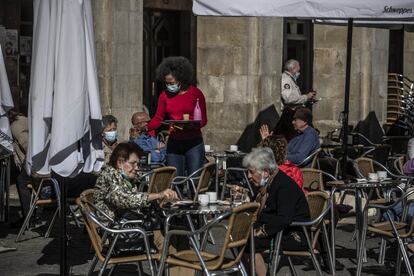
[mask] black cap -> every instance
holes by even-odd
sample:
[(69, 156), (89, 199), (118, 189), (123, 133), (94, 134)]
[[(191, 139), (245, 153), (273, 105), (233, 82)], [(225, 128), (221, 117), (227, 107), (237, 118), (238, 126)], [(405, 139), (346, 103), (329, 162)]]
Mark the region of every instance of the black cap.
[(312, 125), (313, 116), (311, 111), (307, 108), (301, 108), (297, 109), (293, 117), (295, 119), (299, 119), (304, 121), (307, 122), (308, 125)]

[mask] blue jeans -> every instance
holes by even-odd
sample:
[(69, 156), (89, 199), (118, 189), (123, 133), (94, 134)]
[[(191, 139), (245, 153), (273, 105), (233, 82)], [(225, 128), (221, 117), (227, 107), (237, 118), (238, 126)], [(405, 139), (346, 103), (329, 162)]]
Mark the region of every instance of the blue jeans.
[[(395, 221), (400, 220), (402, 215), (403, 210), (401, 202), (395, 206), (395, 207), (391, 209), (391, 219)], [(414, 203), (413, 203), (408, 206), (408, 210), (407, 215), (406, 222), (409, 223), (412, 221), (414, 214)], [(387, 215), (385, 214), (386, 213), (382, 214), (384, 220), (388, 221), (389, 220)]]
[(189, 175), (203, 166), (205, 158), (205, 152), (204, 145), (202, 137), (198, 137), (193, 139), (187, 140), (179, 140), (169, 139), (167, 145), (167, 165), (170, 166), (176, 167), (177, 171), (177, 176), (182, 176)]

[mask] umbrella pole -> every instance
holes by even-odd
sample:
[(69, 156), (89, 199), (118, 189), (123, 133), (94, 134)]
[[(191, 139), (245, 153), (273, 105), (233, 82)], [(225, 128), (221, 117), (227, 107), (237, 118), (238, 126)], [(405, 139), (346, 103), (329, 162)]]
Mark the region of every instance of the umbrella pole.
[(344, 106), (342, 126), (343, 140), (342, 138), (343, 143), (342, 148), (343, 155), (342, 174), (342, 179), (345, 179), (346, 177), (348, 150), (348, 123), (349, 109), (350, 87), (351, 61), (352, 53), (352, 42), (353, 24), (353, 20), (351, 17), (348, 21), (347, 39), (346, 60), (346, 68), (345, 89)]
[(66, 228), (67, 224), (66, 217), (67, 196), (66, 198), (67, 192), (66, 178), (64, 177), (60, 177), (61, 188), (60, 191), (61, 193), (60, 198), (61, 202), (60, 207), (60, 242), (60, 275), (63, 276), (68, 275), (67, 258), (67, 233)]

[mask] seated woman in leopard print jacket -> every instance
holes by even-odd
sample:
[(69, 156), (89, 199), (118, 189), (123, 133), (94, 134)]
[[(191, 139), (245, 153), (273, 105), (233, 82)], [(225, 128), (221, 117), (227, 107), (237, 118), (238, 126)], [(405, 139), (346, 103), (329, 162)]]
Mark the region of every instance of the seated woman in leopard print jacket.
[(137, 211), (139, 214), (139, 209), (148, 205), (150, 201), (161, 199), (170, 199), (177, 198), (177, 194), (172, 189), (167, 189), (159, 193), (151, 193), (139, 192), (137, 186), (134, 182), (137, 176), (139, 160), (139, 149), (135, 144), (129, 143), (120, 143), (113, 151), (108, 164), (102, 171), (99, 176), (96, 183), (96, 190), (94, 196), (95, 205), (113, 219), (121, 217), (125, 211)]

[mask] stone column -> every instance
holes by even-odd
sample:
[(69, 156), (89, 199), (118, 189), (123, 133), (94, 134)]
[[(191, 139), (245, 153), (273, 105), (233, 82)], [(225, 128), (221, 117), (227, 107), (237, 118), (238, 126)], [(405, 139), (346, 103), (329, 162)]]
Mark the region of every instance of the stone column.
[(283, 20), (276, 18), (232, 17), (206, 17), (198, 16), (197, 21), (197, 77), (200, 89), (204, 92), (207, 101), (208, 123), (207, 127), (203, 130), (206, 144), (210, 144), (216, 149), (223, 149), (231, 144), (235, 144), (247, 125), (254, 121), (259, 111), (273, 104), (280, 108), (280, 79), (282, 64)]
[(143, 0), (94, 0), (93, 4), (96, 50), (99, 82), (101, 94), (102, 114), (112, 114), (118, 118), (119, 122), (119, 130), (120, 140), (127, 139), (130, 125), (130, 118), (131, 114), (142, 106), (142, 94), (143, 80), (142, 75), (143, 11)]
[[(349, 117), (350, 124), (355, 124), (366, 117), (369, 111), (375, 111), (379, 120), (383, 122), (385, 118), (387, 85), (389, 30), (370, 28), (360, 28), (354, 27), (351, 66), (350, 108)], [(323, 134), (340, 126), (338, 119), (344, 105), (344, 97), (346, 54), (346, 43), (347, 27), (322, 25), (316, 24), (314, 28), (314, 86), (322, 100), (314, 106), (315, 126), (320, 129)]]

